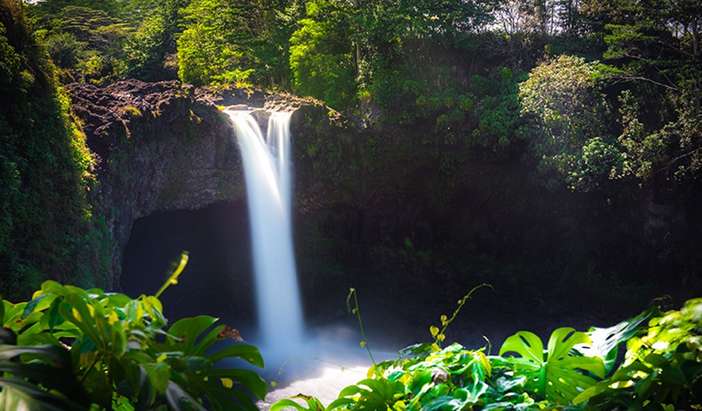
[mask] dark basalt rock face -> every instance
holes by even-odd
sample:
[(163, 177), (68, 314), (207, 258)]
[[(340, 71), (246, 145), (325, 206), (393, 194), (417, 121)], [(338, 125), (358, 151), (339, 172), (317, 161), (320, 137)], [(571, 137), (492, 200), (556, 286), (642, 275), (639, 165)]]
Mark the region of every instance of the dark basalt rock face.
[[(293, 144), (301, 147), (308, 146), (304, 139), (323, 140), (318, 133), (333, 134), (335, 129), (340, 129), (329, 115), (330, 111), (319, 103), (291, 96), (237, 89), (217, 90), (198, 88), (175, 81), (148, 83), (128, 79), (102, 88), (84, 84), (69, 85), (68, 90), (72, 97), (73, 111), (82, 124), (89, 147), (94, 154), (97, 183), (90, 196), (96, 212), (103, 217), (113, 237), (111, 287), (119, 284), (122, 254), (135, 220), (160, 210), (198, 209), (219, 201), (242, 199), (245, 192), (242, 165), (234, 133), (227, 116), (219, 110), (222, 105), (252, 110), (264, 128), (270, 111), (295, 110), (292, 124), (294, 135), (302, 137)], [(302, 163), (297, 170), (303, 175), (309, 175)]]

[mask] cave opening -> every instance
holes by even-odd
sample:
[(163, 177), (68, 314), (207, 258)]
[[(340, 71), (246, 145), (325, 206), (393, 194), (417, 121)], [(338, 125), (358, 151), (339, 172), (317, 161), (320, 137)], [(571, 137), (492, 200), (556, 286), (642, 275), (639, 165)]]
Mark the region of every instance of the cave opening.
[(245, 200), (230, 202), (219, 202), (197, 210), (160, 211), (140, 219), (134, 223), (128, 243), (124, 251), (120, 284), (121, 290), (131, 296), (155, 293), (164, 282), (169, 274), (173, 263), (178, 261), (181, 252), (187, 251), (190, 257), (186, 268), (176, 285), (169, 287), (161, 297), (166, 317), (172, 320), (184, 317), (205, 314), (220, 318), (227, 324), (241, 330), (244, 337), (255, 330), (256, 316), (253, 278), (247, 209)]

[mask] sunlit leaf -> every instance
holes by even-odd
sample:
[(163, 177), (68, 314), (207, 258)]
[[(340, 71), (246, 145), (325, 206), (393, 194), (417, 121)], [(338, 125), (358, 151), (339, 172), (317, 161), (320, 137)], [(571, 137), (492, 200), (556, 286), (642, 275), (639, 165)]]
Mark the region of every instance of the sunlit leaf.
[(549, 400), (563, 404), (567, 404), (580, 393), (596, 383), (605, 373), (604, 364), (601, 358), (581, 356), (574, 349), (575, 345), (591, 343), (586, 333), (578, 332), (571, 328), (559, 328), (554, 331), (549, 340), (547, 353), (543, 349), (543, 345), (539, 337), (529, 332), (521, 331), (507, 339), (500, 350), (500, 355), (512, 352), (518, 354), (518, 357), (506, 358), (518, 371), (527, 377), (526, 387), (535, 394)]

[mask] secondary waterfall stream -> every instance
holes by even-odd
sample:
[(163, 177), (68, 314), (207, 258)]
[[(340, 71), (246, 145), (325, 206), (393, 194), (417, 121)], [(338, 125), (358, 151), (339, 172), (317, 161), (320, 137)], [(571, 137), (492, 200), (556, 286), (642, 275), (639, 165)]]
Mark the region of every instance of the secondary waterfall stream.
[(262, 344), (268, 355), (274, 357), (284, 357), (294, 352), (301, 344), (303, 336), (303, 318), (300, 301), (293, 244), (291, 219), (292, 209), (292, 169), (290, 147), (290, 112), (273, 112), (269, 118), (266, 137), (264, 138), (258, 123), (250, 112), (227, 110), (234, 126), (243, 161), (249, 213), (255, 276), (258, 318), (260, 326)]

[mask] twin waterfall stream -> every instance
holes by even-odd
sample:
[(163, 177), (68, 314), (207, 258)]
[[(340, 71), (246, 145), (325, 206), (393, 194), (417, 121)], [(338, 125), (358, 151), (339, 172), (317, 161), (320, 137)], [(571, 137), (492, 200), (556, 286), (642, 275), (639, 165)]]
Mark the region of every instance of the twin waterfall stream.
[(302, 343), (304, 326), (299, 293), (293, 244), (291, 219), (292, 209), (292, 173), (290, 135), (290, 112), (273, 112), (269, 117), (265, 139), (256, 119), (249, 111), (224, 111), (232, 120), (243, 160), (250, 224), (256, 289), (258, 320), (260, 327), (260, 339), (268, 357), (279, 360), (292, 354)]

